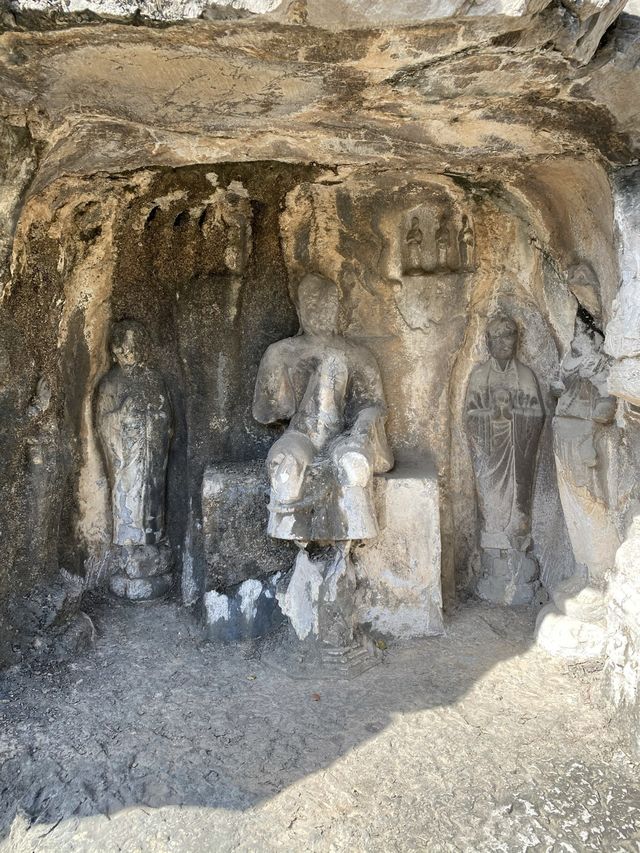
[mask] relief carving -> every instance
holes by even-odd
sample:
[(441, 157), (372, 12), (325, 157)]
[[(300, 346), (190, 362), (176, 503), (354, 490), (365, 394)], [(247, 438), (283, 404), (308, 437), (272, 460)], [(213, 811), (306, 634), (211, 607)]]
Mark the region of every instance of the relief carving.
[[(551, 391), (558, 399), (553, 424), (553, 444), (560, 498), (576, 564), (576, 573), (550, 590), (552, 602), (539, 613), (536, 626), (537, 642), (548, 651), (561, 656), (587, 658), (600, 656), (604, 651), (606, 638), (604, 585), (607, 572), (612, 569), (620, 540), (611, 511), (606, 476), (610, 461), (611, 435), (617, 404), (616, 399), (608, 394), (607, 384), (610, 360), (602, 351), (603, 335), (580, 315), (582, 308), (576, 319), (572, 343), (560, 366), (559, 375), (551, 385)], [(599, 298), (596, 290), (583, 280), (581, 284), (586, 302), (599, 313)]]
[(415, 215), (411, 220), (411, 226), (406, 235), (406, 262), (403, 269), (404, 274), (409, 276), (422, 275), (425, 273), (422, 256), (423, 248), (423, 233), (419, 226), (419, 219)]
[(451, 237), (446, 215), (442, 214), (439, 220), (439, 224), (435, 235), (437, 258), (437, 270), (448, 271), (452, 270), (449, 263), (449, 252), (451, 244)]
[[(460, 228), (453, 222), (450, 213), (443, 211), (436, 213), (423, 206), (411, 214), (409, 227), (403, 226), (403, 235), (401, 239), (401, 268), (403, 277), (418, 277), (459, 272), (473, 272), (476, 268), (475, 249), (476, 251), (475, 234), (468, 214), (462, 214)], [(427, 227), (435, 217), (438, 225), (435, 229)]]
[(458, 248), (459, 252), (460, 266), (463, 271), (471, 271), (475, 270), (475, 235), (467, 214), (462, 216), (462, 226), (459, 232), (458, 239)]
[(602, 351), (603, 337), (577, 318), (572, 345), (561, 365), (559, 378), (551, 386), (551, 391), (558, 399), (553, 425), (554, 448), (560, 495), (574, 554), (578, 563), (586, 570), (589, 580), (603, 582), (605, 573), (611, 568), (620, 539), (611, 519), (606, 474), (608, 465), (607, 428), (613, 424), (617, 405), (616, 398), (608, 394), (607, 387), (610, 360)]

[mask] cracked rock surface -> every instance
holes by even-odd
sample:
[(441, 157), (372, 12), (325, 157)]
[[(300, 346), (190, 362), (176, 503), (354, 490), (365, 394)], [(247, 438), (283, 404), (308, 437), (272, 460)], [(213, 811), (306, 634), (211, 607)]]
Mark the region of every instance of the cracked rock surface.
[(167, 602), (146, 609), (111, 603), (91, 612), (100, 635), (95, 649), (74, 663), (33, 672), (15, 667), (0, 679), (0, 851), (232, 850), (488, 850), (637, 850), (640, 837), (640, 787), (638, 769), (624, 756), (600, 700), (600, 672), (597, 666), (565, 665), (533, 646), (531, 616), (478, 605), (460, 607), (450, 619), (446, 636), (389, 649), (385, 662), (350, 683), (297, 681), (264, 666), (258, 647), (201, 646), (188, 613)]

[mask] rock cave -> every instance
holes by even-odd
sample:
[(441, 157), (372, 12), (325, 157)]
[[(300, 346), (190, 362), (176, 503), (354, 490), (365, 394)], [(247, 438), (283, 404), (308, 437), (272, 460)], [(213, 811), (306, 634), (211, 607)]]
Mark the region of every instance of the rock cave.
[(0, 13), (0, 850), (632, 851), (640, 844), (640, 9), (637, 0), (437, 0), (219, 0), (4, 0)]

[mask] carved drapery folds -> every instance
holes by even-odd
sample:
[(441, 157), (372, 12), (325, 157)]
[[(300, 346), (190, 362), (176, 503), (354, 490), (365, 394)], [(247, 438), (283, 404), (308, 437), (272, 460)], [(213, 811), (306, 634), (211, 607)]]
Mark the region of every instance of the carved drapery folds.
[(112, 519), (112, 548), (116, 570), (111, 579), (111, 589), (117, 594), (132, 598), (153, 598), (167, 591), (171, 585), (171, 554), (166, 539), (166, 478), (169, 450), (173, 434), (173, 413), (166, 384), (158, 371), (148, 365), (150, 343), (145, 327), (133, 321), (123, 321), (113, 326), (111, 348), (115, 364), (98, 386), (96, 402), (96, 424), (102, 447), (110, 490)]
[(505, 314), (494, 318), (487, 327), (487, 344), (491, 358), (474, 369), (470, 378), (465, 401), (465, 423), (471, 452), (481, 526), (480, 535), (483, 571), (477, 589), (480, 596), (489, 600), (509, 604), (530, 603), (535, 591), (537, 568), (534, 558), (528, 553), (531, 546), (531, 505), (538, 445), (545, 416), (537, 378), (531, 369), (517, 359), (518, 330), (514, 321)]
[(363, 347), (352, 343), (337, 333), (339, 303), (336, 285), (320, 276), (308, 274), (299, 285), (299, 297), (302, 334), (273, 344), (265, 353), (258, 372), (253, 407), (254, 417), (261, 423), (287, 422), (286, 432), (272, 446), (267, 461), (271, 486), (269, 536), (306, 542), (329, 542), (374, 538), (378, 531), (371, 495), (372, 475), (392, 468), (393, 459), (387, 443), (384, 425), (386, 411), (380, 375), (373, 356)]

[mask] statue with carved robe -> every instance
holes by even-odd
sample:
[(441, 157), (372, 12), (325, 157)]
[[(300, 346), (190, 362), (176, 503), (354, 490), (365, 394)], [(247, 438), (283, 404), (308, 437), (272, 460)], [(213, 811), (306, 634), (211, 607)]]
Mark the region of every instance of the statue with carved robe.
[(271, 345), (263, 357), (257, 376), (253, 407), (254, 418), (264, 424), (287, 423), (286, 431), (271, 447), (267, 462), (271, 487), (269, 536), (303, 542), (332, 542), (375, 538), (378, 531), (371, 490), (373, 473), (391, 470), (393, 459), (385, 435), (386, 410), (379, 371), (374, 358), (364, 347), (349, 341), (337, 333), (339, 306), (336, 285), (317, 275), (307, 275), (300, 284), (298, 295), (302, 333)]
[(538, 445), (545, 417), (538, 381), (532, 370), (517, 359), (518, 330), (514, 320), (505, 316), (499, 316), (490, 322), (487, 329), (487, 342), (490, 355), (489, 360), (475, 368), (470, 377), (465, 404), (465, 423), (471, 452), (481, 524), (480, 541), (482, 552), (483, 576), (477, 588), (481, 597), (494, 601), (511, 604), (527, 603), (532, 599), (537, 568), (535, 560), (527, 554), (531, 545), (531, 506)]
[[(577, 313), (571, 347), (561, 362), (559, 375), (551, 384), (551, 393), (558, 398), (553, 424), (554, 451), (560, 498), (576, 564), (574, 574), (562, 580), (550, 590), (552, 602), (539, 613), (536, 626), (537, 642), (552, 654), (583, 659), (600, 657), (604, 653), (607, 636), (605, 592), (608, 574), (614, 566), (616, 553), (621, 543), (607, 483), (607, 472), (619, 439), (614, 420), (618, 401), (607, 392), (610, 359), (602, 350), (604, 338), (593, 322), (587, 322)], [(583, 292), (601, 316), (597, 287), (587, 284)]]
[[(349, 669), (366, 666), (364, 651), (354, 636), (355, 573), (349, 554), (352, 541), (376, 538), (379, 530), (373, 500), (373, 474), (390, 470), (394, 462), (385, 434), (386, 409), (380, 373), (373, 355), (364, 347), (338, 334), (339, 304), (337, 285), (317, 274), (307, 274), (298, 287), (298, 305), (301, 327), (300, 335), (270, 345), (261, 361), (255, 387), (253, 415), (261, 424), (286, 424), (283, 434), (274, 442), (267, 457), (270, 491), (268, 534), (275, 538), (294, 540), (300, 549), (287, 591), (277, 597), (300, 641), (305, 641), (315, 662)], [(302, 611), (316, 615), (302, 624), (297, 617)]]
[(170, 551), (166, 542), (166, 479), (169, 450), (173, 434), (173, 414), (167, 387), (161, 374), (147, 364), (150, 345), (146, 329), (135, 321), (121, 321), (112, 330), (111, 351), (115, 364), (98, 386), (96, 404), (96, 426), (102, 447), (110, 490), (112, 517), (112, 543), (117, 569), (111, 580), (112, 591), (129, 598), (153, 598), (170, 588)]

